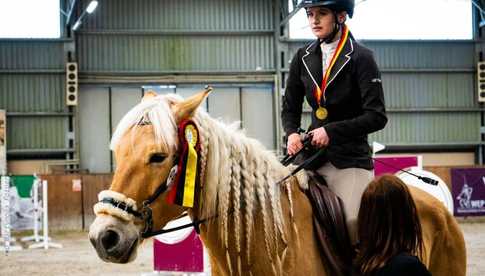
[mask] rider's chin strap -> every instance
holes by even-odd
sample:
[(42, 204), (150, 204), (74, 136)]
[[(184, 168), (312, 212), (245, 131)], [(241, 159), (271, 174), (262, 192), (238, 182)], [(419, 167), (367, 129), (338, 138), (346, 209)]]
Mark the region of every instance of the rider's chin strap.
[(343, 23), (341, 23), (338, 21), (338, 17), (337, 12), (334, 11), (333, 13), (334, 17), (334, 21), (335, 21), (333, 30), (326, 38), (322, 39), (322, 42), (329, 44), (329, 43), (333, 42), (333, 41), (340, 30), (342, 30)]

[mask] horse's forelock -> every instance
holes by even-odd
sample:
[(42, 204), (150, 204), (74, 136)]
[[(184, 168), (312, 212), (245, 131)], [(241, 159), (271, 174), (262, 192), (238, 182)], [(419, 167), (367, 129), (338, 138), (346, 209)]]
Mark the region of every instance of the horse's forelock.
[(171, 104), (183, 100), (180, 96), (173, 94), (166, 95), (161, 95), (148, 99), (142, 101), (130, 110), (119, 122), (112, 137), (109, 149), (114, 150), (119, 143), (122, 137), (130, 130), (135, 130), (140, 123), (150, 123), (154, 129), (156, 143), (172, 149), (176, 148), (176, 123), (172, 112), (170, 108)]

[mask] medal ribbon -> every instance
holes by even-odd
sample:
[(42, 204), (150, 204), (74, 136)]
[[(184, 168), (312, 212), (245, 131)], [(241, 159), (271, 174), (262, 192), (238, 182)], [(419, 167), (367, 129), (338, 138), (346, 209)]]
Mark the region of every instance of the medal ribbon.
[(315, 95), (318, 105), (320, 106), (321, 99), (322, 95), (325, 99), (325, 92), (328, 80), (329, 77), (332, 69), (335, 64), (338, 57), (343, 49), (343, 48), (345, 44), (348, 39), (349, 34), (349, 30), (347, 26), (345, 24), (343, 27), (342, 35), (339, 42), (334, 54), (332, 58), (329, 66), (326, 70), (325, 74), (322, 81), (322, 88), (318, 87), (318, 84), (316, 87)]

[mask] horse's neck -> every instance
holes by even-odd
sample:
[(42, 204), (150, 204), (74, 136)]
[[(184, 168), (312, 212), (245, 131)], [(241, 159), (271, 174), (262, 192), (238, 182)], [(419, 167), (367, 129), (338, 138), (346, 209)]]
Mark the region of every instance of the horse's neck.
[[(283, 224), (282, 229), (283, 235), (274, 237), (277, 239), (268, 239), (265, 232), (269, 227), (265, 223), (262, 211), (259, 206), (251, 220), (254, 224), (249, 227), (254, 228), (249, 236), (246, 227), (241, 226), (237, 231), (234, 227), (235, 222), (233, 213), (229, 214), (227, 231), (219, 227), (220, 220), (224, 215), (219, 214), (212, 219), (201, 225), (201, 238), (211, 257), (211, 264), (214, 275), (250, 275), (249, 271), (254, 275), (326, 275), (321, 262), (320, 256), (313, 238), (311, 206), (307, 198), (299, 188), (295, 179), (288, 184), (289, 192), (285, 187), (281, 187), (282, 193), (280, 199)], [(300, 254), (303, 249), (306, 254)], [(248, 236), (251, 241), (247, 242)], [(240, 219), (246, 221), (248, 218)], [(305, 273), (300, 274), (301, 270)]]
[[(298, 232), (306, 237), (312, 236), (311, 227), (311, 207), (303, 193), (301, 192), (295, 179), (279, 184), (284, 187), (277, 187), (277, 182), (289, 173), (289, 169), (281, 165), (273, 154), (265, 151), (261, 144), (238, 133), (219, 128), (221, 124), (211, 122), (201, 125), (202, 146), (206, 151), (202, 150), (201, 166), (203, 170), (204, 180), (202, 184), (199, 203), (192, 215), (199, 218), (217, 217), (201, 226), (201, 236), (212, 255), (224, 268), (227, 273), (232, 274), (230, 270), (235, 269), (234, 265), (241, 263), (247, 266), (256, 265), (262, 267), (250, 269), (263, 270), (270, 268), (267, 274), (272, 274), (271, 270), (280, 269), (286, 250), (290, 248), (295, 255), (299, 241)], [(296, 211), (301, 218), (295, 218)], [(298, 257), (293, 254), (291, 258)]]
[(283, 177), (289, 170), (281, 165), (273, 154), (268, 152), (260, 143), (253, 139), (247, 137), (239, 131), (233, 129), (209, 117), (206, 113), (197, 116), (201, 130), (201, 172), (202, 176), (201, 181), (202, 185), (201, 210), (201, 215), (209, 215), (215, 211), (219, 204), (223, 204), (222, 208), (225, 208), (230, 195), (236, 199), (249, 196), (243, 192), (246, 192), (252, 187), (257, 192), (264, 192), (261, 181), (265, 181), (269, 183), (275, 182)]

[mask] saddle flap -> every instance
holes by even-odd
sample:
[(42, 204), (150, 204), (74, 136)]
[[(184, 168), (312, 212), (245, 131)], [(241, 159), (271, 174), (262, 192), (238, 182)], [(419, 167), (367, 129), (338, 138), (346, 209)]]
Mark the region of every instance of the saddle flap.
[(322, 254), (336, 275), (350, 275), (352, 266), (352, 261), (353, 251), (347, 229), (342, 200), (327, 187), (324, 179), (317, 175), (310, 174), (310, 181), (307, 195), (311, 202), (313, 208), (314, 220), (314, 226), (317, 238), (321, 246)]

